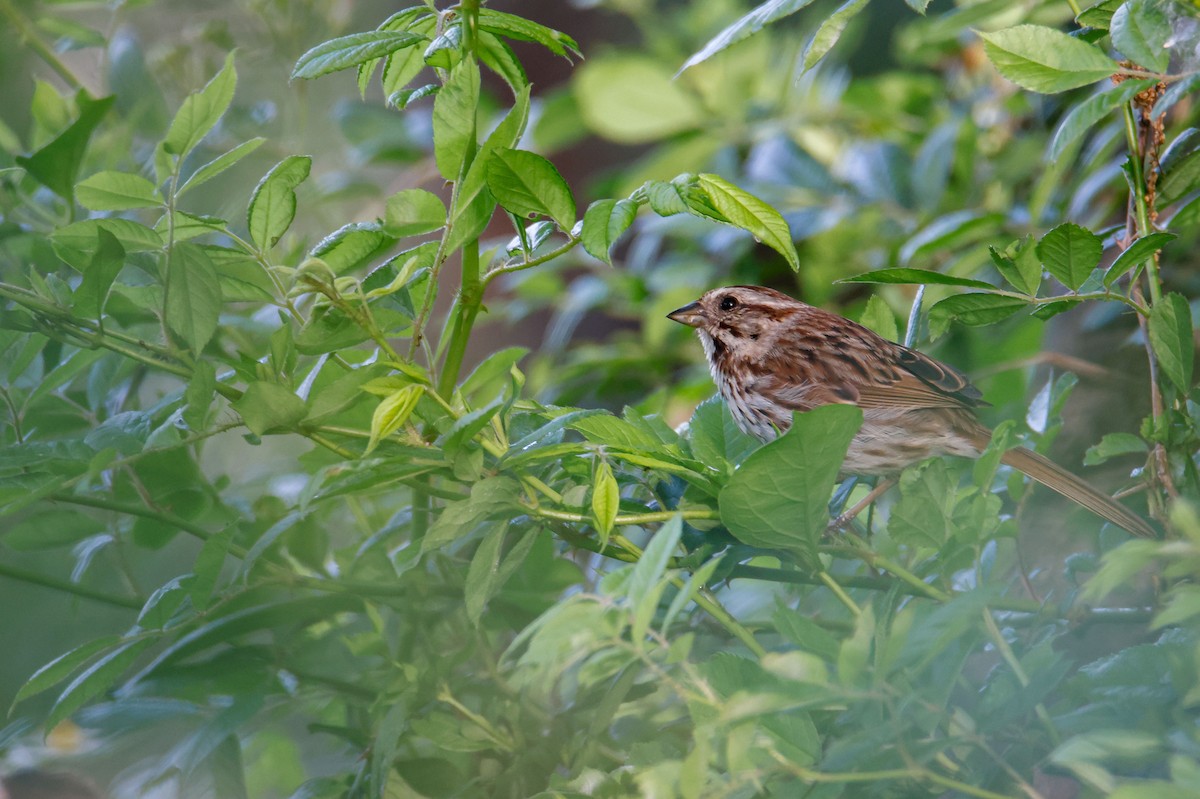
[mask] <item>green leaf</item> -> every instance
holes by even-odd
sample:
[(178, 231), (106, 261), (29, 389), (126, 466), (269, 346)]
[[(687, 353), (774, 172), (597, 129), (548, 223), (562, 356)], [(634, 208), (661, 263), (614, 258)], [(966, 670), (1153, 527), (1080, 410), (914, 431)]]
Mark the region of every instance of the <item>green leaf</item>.
[(292, 79), (312, 79), (363, 63), (427, 41), (426, 37), (407, 31), (377, 30), (352, 34), (326, 41), (309, 50), (298, 59), (291, 74)]
[(188, 190), (202, 184), (226, 171), (241, 160), (255, 151), (267, 140), (262, 137), (255, 137), (238, 145), (196, 169), (177, 190), (176, 195), (181, 196)]
[(948, 285), (987, 289), (996, 288), (984, 281), (954, 276), (928, 270), (904, 267), (878, 270), (838, 280), (837, 283), (921, 284)]
[(638, 208), (637, 204), (630, 200), (603, 199), (593, 202), (585, 211), (580, 236), (582, 245), (589, 254), (611, 266), (611, 249), (620, 236), (631, 226), (636, 216)]
[(858, 685), (869, 661), (872, 645), (876, 635), (874, 614), (871, 605), (864, 605), (861, 613), (856, 620), (853, 635), (844, 639), (839, 649), (837, 660), (837, 670), (838, 680), (843, 686), (850, 687)]
[(1172, 34), (1171, 23), (1157, 2), (1153, 4), (1145, 0), (1128, 0), (1116, 10), (1111, 19), (1109, 29), (1113, 45), (1128, 59), (1154, 72), (1165, 72), (1169, 65), (1170, 51), (1166, 45)]
[(131, 220), (116, 218), (82, 220), (57, 229), (49, 235), (56, 254), (66, 262), (82, 271), (86, 271), (86, 265), (95, 252), (99, 231), (103, 230), (113, 235), (127, 252), (151, 252), (161, 249), (164, 243), (161, 236), (154, 230)]
[(888, 532), (898, 543), (916, 547), (939, 548), (949, 539), (954, 530), (952, 518), (956, 497), (956, 479), (952, 481), (943, 459), (935, 459), (905, 470), (901, 475), (899, 488), (901, 496), (888, 518)]
[(1106, 287), (1111, 287), (1118, 279), (1131, 270), (1142, 265), (1169, 242), (1177, 237), (1174, 233), (1156, 232), (1135, 239), (1115, 260), (1104, 276), (1103, 282)]
[(652, 590), (662, 579), (667, 569), (671, 557), (677, 547), (682, 534), (682, 519), (676, 513), (653, 535), (633, 569), (625, 589), (631, 604), (636, 608), (651, 594)]
[(365, 454), (369, 454), (376, 446), (403, 426), (410, 416), (424, 392), (423, 387), (418, 385), (408, 385), (396, 391), (382, 400), (373, 412), (369, 442)]
[(1135, 95), (1155, 84), (1153, 78), (1152, 79), (1127, 80), (1115, 86), (1109, 86), (1086, 100), (1073, 105), (1058, 126), (1047, 152), (1047, 160), (1054, 162), (1077, 140), (1114, 110), (1120, 108), (1132, 100)]
[(755, 8), (721, 31), (687, 60), (681, 68), (681, 72), (706, 60), (737, 42), (747, 38), (772, 23), (804, 8), (810, 4), (813, 0), (768, 0)]
[(421, 553), (428, 553), (470, 534), (479, 524), (496, 514), (505, 513), (510, 518), (519, 506), (516, 501), (521, 493), (520, 486), (509, 476), (485, 478), (473, 485), (470, 498), (449, 504), (431, 527), (421, 544)]
[(486, 170), (486, 182), (497, 202), (509, 212), (521, 217), (548, 216), (564, 231), (570, 231), (575, 223), (576, 207), (570, 189), (552, 163), (537, 154), (517, 149), (499, 148), (491, 154)]
[(583, 63), (573, 77), (574, 94), (582, 120), (590, 130), (609, 140), (626, 144), (641, 144), (655, 141), (687, 131), (700, 129), (707, 121), (706, 113), (697, 99), (672, 78), (671, 71), (658, 60), (645, 55), (623, 54), (601, 56)]
[(435, 29), (437, 22), (437, 15), (430, 14), (410, 24), (408, 30), (413, 33), (420, 34), (424, 40), (415, 45), (390, 53), (384, 60), (381, 82), (384, 96), (389, 98), (406, 87), (425, 67), (423, 55), (424, 43)]
[(434, 100), (433, 123), (434, 153), (437, 167), (442, 177), (448, 181), (458, 181), (468, 146), (474, 147), (476, 142), (476, 108), (478, 104), (480, 87), (480, 75), (475, 61), (467, 58), (455, 67)]
[(481, 30), (518, 40), (536, 43), (545, 47), (555, 54), (569, 58), (568, 51), (581, 55), (578, 45), (574, 39), (568, 35), (519, 16), (482, 7), (479, 13), (479, 25)]
[(1089, 6), (1081, 11), (1076, 18), (1080, 26), (1088, 26), (1104, 30), (1108, 30), (1112, 18), (1116, 10), (1122, 5), (1125, 0), (1102, 0)]
[(372, 222), (348, 223), (327, 236), (315, 245), (309, 252), (309, 258), (319, 259), (337, 276), (365, 264), (393, 244), (395, 239), (385, 233), (379, 224)]
[(592, 517), (598, 533), (602, 550), (606, 546), (619, 510), (620, 500), (619, 486), (609, 463), (604, 460), (599, 460), (594, 471), (591, 493), (591, 505)]
[(232, 403), (232, 407), (241, 417), (246, 427), (259, 436), (274, 432), (283, 432), (291, 429), (306, 416), (305, 402), (289, 389), (276, 383), (264, 381), (254, 381), (249, 384), (243, 395)]
[(446, 244), (447, 251), (459, 249), (463, 244), (476, 238), (483, 232), (492, 216), (496, 203), (486, 186), (486, 174), (490, 161), (490, 154), (499, 149), (514, 147), (521, 138), (528, 120), (529, 111), (530, 87), (526, 86), (515, 98), (513, 106), (482, 144), (458, 190), (450, 218), (451, 231)]
[(163, 203), (153, 183), (139, 175), (114, 171), (103, 171), (90, 176), (79, 183), (75, 189), (78, 202), (86, 208), (95, 211), (115, 211), (157, 206)]
[(783, 255), (795, 272), (800, 270), (799, 257), (795, 249), (789, 227), (781, 215), (772, 206), (720, 177), (712, 174), (701, 174), (697, 176), (697, 184), (715, 208), (734, 226), (750, 232), (755, 238)]
[(1001, 75), (1024, 88), (1040, 93), (1056, 93), (1092, 83), (1108, 77), (1119, 71), (1119, 66), (1099, 48), (1054, 29), (1042, 26), (1025, 24), (990, 33), (980, 32), (985, 51)]
[(840, 38), (846, 27), (852, 19), (865, 9), (870, 0), (847, 0), (823, 21), (807, 44), (802, 57), (804, 71), (811, 69), (830, 51)]
[(141, 652), (155, 641), (148, 637), (127, 641), (108, 652), (76, 677), (59, 696), (43, 722), (44, 729), (48, 732), (94, 697), (110, 688), (133, 663)]
[(522, 64), (510, 46), (496, 36), (486, 31), (480, 31), (478, 41), (478, 53), (480, 60), (494, 72), (503, 78), (515, 95), (521, 93), (529, 84), (528, 77)]
[(237, 78), (234, 62), (234, 52), (229, 52), (222, 68), (205, 87), (187, 97), (174, 117), (162, 142), (163, 151), (176, 156), (182, 161), (191, 151), (217, 123), (230, 105), (236, 88)]
[(57, 657), (37, 670), (17, 691), (10, 710), (23, 700), (47, 690), (65, 679), (84, 663), (91, 659), (94, 655), (118, 643), (120, 637), (113, 635), (107, 635), (82, 644)]
[(828, 505), (833, 485), (852, 439), (862, 423), (862, 411), (853, 405), (829, 405), (794, 414), (792, 427), (779, 438), (751, 454), (721, 491), (718, 498), (721, 520), (737, 539), (752, 546), (797, 551), (811, 558), (815, 557), (816, 546), (828, 523)]
[(82, 89), (76, 96), (76, 102), (80, 110), (79, 117), (56, 137), (42, 148), (28, 156), (17, 156), (15, 160), (29, 175), (69, 203), (74, 203), (74, 187), (91, 135), (116, 99), (113, 95), (93, 101)]
[(1162, 371), (1186, 397), (1191, 388), (1193, 365), (1195, 355), (1191, 313), (1187, 298), (1177, 293), (1169, 293), (1151, 308), (1148, 327), (1150, 340)]
[(1142, 438), (1134, 434), (1118, 432), (1106, 434), (1099, 443), (1088, 448), (1085, 454), (1083, 462), (1085, 466), (1099, 465), (1114, 457), (1129, 454), (1142, 454), (1148, 452), (1148, 445)]
[(1102, 240), (1089, 230), (1072, 223), (1064, 223), (1047, 232), (1037, 244), (1036, 252), (1049, 273), (1073, 291), (1077, 291), (1089, 277), (1099, 262), (1103, 252)]
[(689, 423), (689, 431), (693, 455), (708, 466), (724, 470), (728, 464), (739, 465), (754, 451), (760, 447), (760, 441), (740, 429), (721, 396), (717, 395), (701, 403), (696, 409)]
[(973, 326), (986, 325), (1004, 319), (1029, 305), (1029, 300), (986, 293), (968, 293), (949, 297), (940, 301), (931, 308), (929, 314), (929, 322), (931, 330), (935, 335), (939, 335), (947, 330), (952, 319)]
[(96, 517), (73, 510), (48, 510), (47, 511), (24, 519), (14, 524), (8, 523), (0, 538), (6, 547), (15, 551), (37, 551), (71, 546), (91, 536), (105, 531), (105, 524)]
[(860, 323), (887, 339), (893, 341), (898, 341), (899, 334), (894, 311), (877, 295), (871, 295), (860, 319)]
[(220, 286), (215, 268), (204, 249), (187, 242), (176, 243), (167, 256), (167, 280), (165, 288), (165, 314), (167, 323), (188, 345), (194, 354), (199, 354), (217, 330), (222, 299)]
[(477, 626), (483, 610), (487, 602), (495, 593), (497, 589), (496, 581), (499, 572), (501, 552), (509, 525), (506, 520), (498, 523), (487, 532), (473, 556), (466, 575), (464, 589), (464, 602), (468, 617)]
[(106, 229), (99, 228), (97, 232), (97, 245), (90, 261), (85, 269), (83, 278), (72, 299), (72, 306), (75, 311), (91, 319), (100, 320), (111, 286), (125, 264), (125, 250), (115, 236)]
[(184, 391), (185, 408), (183, 414), (184, 421), (192, 432), (200, 432), (204, 430), (216, 388), (215, 368), (210, 360), (197, 360), (193, 369), (193, 374)]
[(1179, 134), (1163, 154), (1160, 163), (1160, 178), (1157, 184), (1158, 202), (1160, 207), (1170, 204), (1193, 191), (1200, 182), (1200, 130), (1190, 128)]
[(251, 239), (264, 253), (272, 248), (287, 230), (294, 218), (297, 203), (294, 189), (307, 179), (310, 173), (312, 161), (311, 156), (289, 156), (280, 162), (267, 173), (256, 187), (251, 197), (247, 214), (247, 223)]
[(446, 224), (446, 209), (440, 198), (428, 191), (421, 189), (408, 189), (394, 194), (387, 201), (383, 230), (389, 235), (397, 238), (425, 234), (441, 228)]
[(1031, 234), (1027, 236), (1011, 244), (1001, 253), (993, 247), (989, 247), (992, 261), (1006, 281), (1018, 291), (1032, 297), (1036, 295), (1043, 277), (1043, 268), (1037, 254)]

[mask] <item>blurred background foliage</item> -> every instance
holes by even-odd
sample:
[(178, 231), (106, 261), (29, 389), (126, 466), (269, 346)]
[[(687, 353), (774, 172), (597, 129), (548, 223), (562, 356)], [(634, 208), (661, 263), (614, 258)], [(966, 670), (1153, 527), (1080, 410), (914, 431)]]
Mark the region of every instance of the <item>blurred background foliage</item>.
[[(486, 4), (573, 36), (584, 58), (565, 58), (534, 41), (511, 42), (533, 86), (523, 147), (553, 160), (580, 208), (686, 173), (714, 173), (773, 205), (790, 226), (800, 270), (745, 230), (690, 213), (638, 215), (605, 264), (578, 248), (491, 280), (462, 374), (485, 364), (439, 407), (426, 396), (377, 442), (380, 397), (400, 402), (407, 377), (364, 332), (317, 328), (312, 318), (335, 315), (303, 282), (323, 239), (347, 224), (389, 219), (389, 198), (416, 187), (450, 199), (434, 148), (434, 107), (427, 98), (402, 109), (350, 70), (317, 80), (291, 80), (297, 58), (325, 40), (372, 29), (399, 9), (382, 2), (248, 0), (0, 3), (0, 279), (4, 284), (0, 449), (0, 705), (16, 704), (0, 735), (6, 765), (59, 764), (93, 775), (115, 797), (528, 796), (875, 796), (1184, 797), (1200, 793), (1200, 606), (1192, 582), (1200, 572), (1195, 403), (1163, 377), (1167, 411), (1152, 415), (1145, 336), (1125, 304), (1095, 301), (973, 326), (931, 322), (927, 310), (960, 286), (837, 282), (875, 270), (912, 267), (1002, 285), (991, 252), (1071, 221), (1098, 233), (1112, 263), (1131, 218), (1125, 119), (1113, 103), (1070, 138), (1060, 129), (1107, 81), (1051, 96), (1025, 91), (997, 74), (977, 34), (1029, 23), (1070, 31), (1105, 48), (1116, 1), (1082, 12), (1066, 0), (763, 4), (800, 9), (696, 65), (683, 64), (755, 4), (733, 0), (532, 0)], [(983, 417), (1107, 489), (1133, 488), (1130, 505), (1176, 522), (1168, 542), (1137, 542), (983, 462), (921, 466), (848, 538), (820, 541), (820, 559), (739, 544), (721, 525), (716, 500), (753, 447), (708, 398), (713, 391), (696, 339), (664, 316), (717, 284), (765, 283), (901, 339), (917, 297), (915, 344), (970, 374), (992, 404)], [(160, 241), (137, 252), (118, 234), (128, 266), (103, 305), (104, 325), (77, 326), (81, 274), (103, 262), (100, 246), (61, 233), (85, 219), (158, 220), (154, 213), (56, 193), (19, 159), (41, 151), (103, 96), (113, 103), (79, 151), (75, 179), (117, 169), (162, 183), (160, 143), (184, 101), (216, 75), (234, 52), (237, 91), (220, 121), (181, 162), (184, 175), (246, 141), (263, 138), (236, 166), (187, 192), (188, 237), (232, 251), (261, 177), (288, 156), (313, 156), (292, 227), (252, 273), (233, 255), (216, 266), (223, 300), (216, 337), (197, 346), (157, 315)], [(1194, 82), (1200, 26), (1189, 3), (1130, 3), (1159, 11), (1171, 28), (1162, 173), (1177, 175), (1157, 222), (1178, 237), (1163, 251), (1162, 286), (1195, 304), (1197, 235)], [(412, 279), (370, 301), (390, 340), (409, 337), (428, 282)], [(402, 270), (387, 236), (343, 265), (380, 291)], [(485, 266), (522, 258), (511, 220), (497, 212), (479, 238)], [(503, 78), (486, 70), (476, 116), (484, 133), (514, 104)], [(827, 57), (805, 69), (813, 38), (838, 13), (848, 22)], [(432, 318), (450, 313), (461, 263), (449, 259)], [(1150, 479), (1152, 445), (1162, 444), (1175, 495)], [(1191, 319), (1179, 321), (1179, 367), (1191, 378)], [(511, 500), (530, 479), (542, 480), (558, 501)], [(95, 343), (111, 333), (123, 348), (154, 347), (141, 361)], [(215, 381), (238, 391), (200, 402), (189, 392)], [(426, 70), (413, 86), (444, 80), (453, 61)], [(535, 255), (571, 238), (564, 226)], [(362, 379), (339, 383), (335, 360)], [(284, 419), (297, 391), (309, 405)]]

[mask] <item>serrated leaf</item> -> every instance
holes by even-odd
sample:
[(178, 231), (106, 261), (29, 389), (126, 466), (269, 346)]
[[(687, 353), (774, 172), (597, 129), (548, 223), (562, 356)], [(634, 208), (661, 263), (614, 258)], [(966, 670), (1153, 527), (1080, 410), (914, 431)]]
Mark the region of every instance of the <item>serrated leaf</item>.
[(714, 207), (733, 225), (749, 232), (757, 239), (782, 255), (795, 272), (800, 270), (799, 257), (795, 249), (790, 229), (781, 215), (769, 204), (715, 174), (698, 174), (696, 183)]
[(805, 47), (802, 57), (803, 70), (811, 69), (833, 48), (852, 19), (865, 9), (870, 0), (847, 0), (840, 7), (824, 19)]
[(860, 319), (860, 323), (887, 339), (891, 341), (898, 341), (899, 333), (894, 311), (877, 295), (873, 294), (869, 297), (867, 305)]
[(181, 159), (185, 158), (191, 151), (217, 123), (230, 105), (236, 88), (237, 76), (234, 64), (234, 52), (229, 52), (222, 68), (209, 82), (206, 86), (186, 98), (171, 123), (162, 144), (164, 151)]
[(708, 466), (719, 469), (741, 464), (749, 454), (759, 448), (761, 442), (740, 429), (721, 396), (717, 395), (699, 404), (689, 423), (689, 434), (694, 456)]
[(459, 180), (468, 146), (474, 148), (476, 143), (476, 131), (475, 118), (480, 88), (480, 76), (475, 60), (468, 59), (455, 66), (447, 80), (438, 93), (434, 102), (433, 122), (434, 154), (437, 167), (442, 177), (448, 181)]
[(986, 293), (968, 293), (952, 296), (940, 301), (929, 310), (930, 329), (938, 335), (948, 329), (950, 321), (955, 320), (967, 325), (976, 326), (990, 324), (1008, 317), (1030, 304), (1026, 299)]
[(585, 212), (580, 235), (582, 245), (589, 254), (611, 266), (611, 249), (620, 236), (631, 226), (636, 216), (638, 208), (637, 204), (630, 200), (603, 199), (593, 202)]
[(1173, 33), (1170, 21), (1157, 3), (1151, 3), (1144, 0), (1128, 0), (1116, 10), (1111, 19), (1109, 29), (1113, 45), (1128, 59), (1152, 71), (1163, 72), (1169, 67), (1170, 51), (1166, 46)]
[(1148, 327), (1151, 344), (1158, 359), (1159, 366), (1175, 386), (1186, 396), (1191, 388), (1195, 351), (1190, 307), (1186, 298), (1178, 293), (1169, 293), (1151, 308)]
[(599, 534), (602, 549), (606, 547), (619, 510), (620, 498), (619, 487), (610, 464), (602, 459), (596, 466), (593, 477), (591, 493), (591, 508), (593, 521)]
[(1047, 232), (1038, 242), (1036, 252), (1048, 272), (1073, 291), (1077, 291), (1090, 276), (1098, 264), (1103, 253), (1103, 244), (1100, 238), (1090, 231), (1072, 223), (1064, 223)]
[(1136, 239), (1115, 259), (1112, 265), (1105, 274), (1103, 282), (1106, 287), (1111, 287), (1118, 279), (1131, 270), (1143, 264), (1173, 239), (1178, 238), (1175, 234), (1163, 232), (1156, 232)]
[(396, 391), (382, 400), (373, 412), (368, 446), (364, 454), (368, 454), (375, 449), (378, 444), (403, 426), (415, 408), (424, 391), (423, 387), (418, 385), (408, 385)]
[(529, 83), (528, 77), (522, 64), (510, 46), (499, 38), (484, 30), (480, 30), (478, 41), (478, 53), (480, 60), (494, 72), (503, 78), (515, 95), (521, 92)]
[(247, 213), (247, 223), (251, 238), (263, 253), (270, 250), (285, 233), (293, 220), (296, 212), (296, 201), (295, 188), (307, 179), (310, 173), (312, 160), (310, 156), (289, 156), (281, 161), (266, 174), (256, 187), (251, 197)]
[(837, 283), (921, 284), (947, 285), (986, 289), (996, 288), (985, 281), (959, 277), (922, 269), (902, 267), (878, 270), (838, 280)]
[(167, 283), (165, 287), (165, 316), (169, 327), (181, 337), (195, 354), (199, 354), (217, 330), (222, 300), (221, 291), (216, 271), (206, 252), (194, 244), (182, 242), (176, 244), (167, 255)]
[(1114, 110), (1131, 101), (1135, 95), (1156, 83), (1153, 79), (1131, 80), (1124, 81), (1116, 86), (1110, 86), (1082, 102), (1074, 104), (1059, 124), (1047, 152), (1047, 160), (1054, 162), (1077, 140)]
[(374, 58), (378, 58), (427, 41), (425, 37), (409, 31), (377, 30), (352, 34), (324, 42), (304, 53), (297, 61), (291, 74), (292, 79), (311, 79), (354, 66)]
[(520, 217), (549, 216), (563, 231), (570, 231), (575, 223), (575, 203), (569, 188), (553, 164), (541, 156), (524, 150), (499, 148), (491, 154), (486, 170), (486, 181), (489, 189), (499, 204), (511, 213)]
[(828, 519), (828, 505), (833, 486), (851, 440), (862, 424), (862, 410), (853, 405), (828, 405), (794, 415), (792, 427), (782, 436), (751, 454), (720, 492), (718, 500), (722, 522), (737, 539), (751, 546), (791, 550), (809, 557), (815, 557), (817, 542), (824, 533)]
[(992, 261), (1006, 281), (1018, 291), (1032, 297), (1036, 295), (1042, 280), (1043, 268), (1038, 258), (1032, 236), (1027, 236), (1022, 239), (1014, 242), (1002, 253), (989, 246), (989, 251)]
[(139, 175), (115, 171), (103, 171), (92, 175), (80, 182), (75, 188), (76, 199), (84, 207), (94, 211), (115, 211), (157, 206), (163, 203), (153, 183)]
[(387, 199), (383, 230), (390, 236), (397, 237), (419, 235), (439, 229), (446, 224), (446, 209), (440, 198), (428, 191), (421, 189), (409, 189), (398, 192)]
[(569, 58), (568, 51), (577, 55), (581, 54), (578, 45), (574, 39), (566, 34), (519, 16), (483, 7), (479, 14), (479, 25), (481, 30), (518, 40), (536, 43), (545, 47), (555, 54)]
[(177, 190), (176, 195), (181, 196), (188, 190), (202, 184), (226, 171), (241, 160), (255, 151), (267, 140), (263, 137), (255, 137), (232, 148), (196, 169)]
[(1051, 28), (1037, 25), (1024, 24), (990, 33), (978, 33), (984, 42), (984, 50), (1001, 75), (1024, 88), (1040, 93), (1056, 93), (1092, 83), (1110, 76), (1119, 70), (1118, 65), (1097, 47)]
[(769, 24), (792, 14), (808, 6), (813, 0), (767, 0), (718, 33), (686, 61), (679, 71), (682, 72), (710, 58), (733, 44), (749, 37)]
[(341, 275), (353, 269), (364, 265), (394, 243), (395, 239), (386, 233), (379, 224), (372, 222), (358, 222), (344, 225), (321, 240), (309, 251), (309, 257), (320, 260), (335, 275)]
[(1114, 457), (1127, 454), (1144, 453), (1148, 451), (1148, 445), (1142, 438), (1134, 434), (1118, 432), (1106, 434), (1099, 443), (1088, 448), (1085, 454), (1083, 462), (1085, 466), (1099, 465)]
[(243, 395), (232, 403), (232, 407), (241, 417), (248, 429), (260, 436), (272, 432), (281, 432), (291, 429), (305, 417), (307, 413), (305, 403), (293, 392), (280, 384), (264, 381), (255, 381), (250, 383)]
[(1108, 29), (1113, 15), (1125, 0), (1101, 0), (1083, 9), (1076, 18), (1079, 25), (1092, 27), (1104, 30)]

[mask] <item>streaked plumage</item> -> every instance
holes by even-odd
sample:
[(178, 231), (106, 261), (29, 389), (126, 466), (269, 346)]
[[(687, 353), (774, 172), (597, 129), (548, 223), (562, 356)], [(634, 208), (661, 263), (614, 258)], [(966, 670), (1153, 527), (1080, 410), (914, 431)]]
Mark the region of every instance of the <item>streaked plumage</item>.
[[(973, 409), (985, 405), (980, 393), (961, 372), (921, 353), (889, 341), (851, 320), (800, 302), (772, 289), (752, 286), (735, 286), (709, 291), (697, 301), (670, 314), (670, 318), (696, 328), (717, 386), (742, 430), (768, 441), (790, 426), (792, 412), (832, 403), (855, 404), (863, 410), (864, 423), (851, 443), (842, 469), (846, 474), (893, 475), (909, 465), (940, 454), (976, 457), (991, 439), (991, 432), (976, 419)], [(1005, 453), (1002, 461), (1136, 535), (1153, 536), (1155, 531), (1141, 518), (1074, 475), (1028, 449), (1016, 448)]]

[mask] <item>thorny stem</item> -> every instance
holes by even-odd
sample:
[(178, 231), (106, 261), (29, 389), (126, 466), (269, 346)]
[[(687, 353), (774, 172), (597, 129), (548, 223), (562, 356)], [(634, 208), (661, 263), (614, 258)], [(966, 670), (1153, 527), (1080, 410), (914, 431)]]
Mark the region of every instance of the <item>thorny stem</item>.
[[(1130, 190), (1138, 237), (1149, 235), (1153, 230), (1152, 216), (1154, 210), (1149, 206), (1148, 185), (1144, 169), (1147, 145), (1140, 133), (1133, 103), (1127, 103), (1123, 110), (1124, 128), (1128, 147), (1131, 178), (1133, 185)], [(1148, 310), (1137, 316), (1148, 360), (1150, 376), (1151, 411), (1156, 431), (1167, 413), (1159, 384), (1157, 360), (1148, 331)], [(1164, 444), (1159, 441), (1154, 443), (1152, 451), (1152, 472), (1157, 483), (1173, 498), (1179, 496), (1170, 472), (1168, 455)], [(1146, 262), (1145, 277), (1149, 289), (1152, 308), (1162, 300), (1161, 278), (1156, 257), (1152, 255)], [(1132, 296), (1140, 296), (1140, 285), (1134, 277)], [(1141, 112), (1148, 119), (1152, 111), (1148, 109)], [(1150, 141), (1149, 147), (1156, 146)]]

